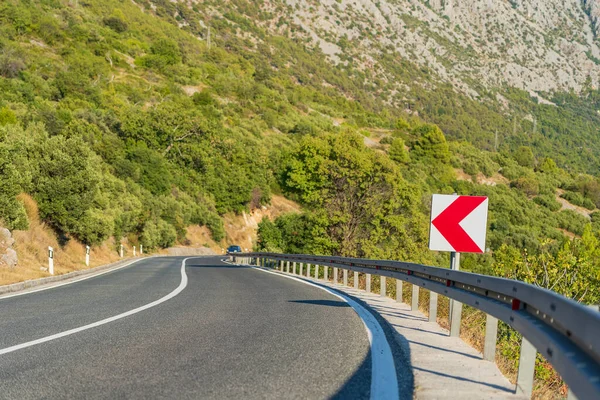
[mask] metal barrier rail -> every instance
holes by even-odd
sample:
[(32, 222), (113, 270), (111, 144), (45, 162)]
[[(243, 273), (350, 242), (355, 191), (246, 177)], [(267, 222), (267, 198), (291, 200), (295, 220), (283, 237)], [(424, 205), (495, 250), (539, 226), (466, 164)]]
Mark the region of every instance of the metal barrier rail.
[[(279, 261), (283, 271), (283, 262), (287, 262), (288, 270), (291, 262), (299, 263), (325, 267), (325, 278), (329, 267), (393, 278), (413, 284), (413, 297), (420, 287), (469, 305), (505, 322), (524, 336), (517, 386), (530, 396), (533, 385), (533, 370), (536, 349), (551, 363), (578, 399), (600, 399), (600, 313), (554, 292), (519, 281), (404, 262), (323, 256), (268, 253), (232, 253), (233, 258), (245, 257), (248, 261), (255, 260), (258, 265), (265, 265), (266, 260)], [(460, 309), (458, 308), (458, 326), (453, 311), (451, 331), (457, 336), (460, 323)], [(496, 331), (490, 335), (495, 350)], [(525, 364), (529, 365), (530, 371), (522, 371)], [(432, 297), (430, 308), (437, 307)], [(497, 324), (490, 324), (497, 331)], [(413, 300), (413, 308), (418, 307)], [(367, 287), (370, 291), (370, 280)]]

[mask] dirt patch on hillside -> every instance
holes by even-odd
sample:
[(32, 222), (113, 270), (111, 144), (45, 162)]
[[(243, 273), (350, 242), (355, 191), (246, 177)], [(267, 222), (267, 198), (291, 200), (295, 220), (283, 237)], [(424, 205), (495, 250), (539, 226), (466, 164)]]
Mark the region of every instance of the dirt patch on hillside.
[(241, 246), (243, 250), (252, 250), (256, 242), (258, 225), (265, 216), (273, 220), (281, 215), (291, 213), (299, 213), (301, 209), (298, 204), (281, 196), (273, 196), (270, 206), (264, 206), (249, 213), (242, 213), (241, 215), (227, 214), (224, 216), (224, 220), (226, 235), (226, 240), (227, 245), (234, 244)]
[(583, 207), (578, 206), (571, 203), (567, 200), (560, 196), (566, 192), (561, 189), (557, 189), (556, 199), (561, 205), (561, 210), (570, 210), (574, 211), (583, 216), (591, 220), (591, 213), (594, 212), (587, 209)]
[[(491, 186), (495, 186), (499, 184), (509, 185), (509, 180), (500, 174), (496, 173), (490, 177), (487, 177), (481, 172), (476, 175), (476, 183)], [(464, 181), (473, 182), (473, 177), (460, 168), (455, 168), (456, 179)]]

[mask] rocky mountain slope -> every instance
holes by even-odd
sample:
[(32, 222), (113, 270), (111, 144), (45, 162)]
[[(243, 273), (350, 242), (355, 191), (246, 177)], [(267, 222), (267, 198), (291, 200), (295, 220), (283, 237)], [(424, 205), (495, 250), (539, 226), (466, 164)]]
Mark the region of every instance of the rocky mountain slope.
[(512, 0), (508, 1), (486, 0), (461, 1), (453, 0), (330, 0), (324, 1), (286, 0), (287, 8), (280, 14), (290, 13), (287, 22), (278, 27), (279, 32), (294, 24), (301, 28), (296, 35), (312, 39), (335, 62), (344, 62), (350, 46), (354, 59), (366, 67), (377, 68), (378, 53), (389, 51), (399, 52), (404, 58), (431, 69), (444, 81), (469, 94), (476, 97), (480, 88), (500, 87), (506, 85), (530, 91), (541, 92), (556, 90), (571, 90), (580, 91), (588, 79), (596, 86), (600, 75), (600, 50), (595, 34), (599, 10), (598, 1), (564, 0)]

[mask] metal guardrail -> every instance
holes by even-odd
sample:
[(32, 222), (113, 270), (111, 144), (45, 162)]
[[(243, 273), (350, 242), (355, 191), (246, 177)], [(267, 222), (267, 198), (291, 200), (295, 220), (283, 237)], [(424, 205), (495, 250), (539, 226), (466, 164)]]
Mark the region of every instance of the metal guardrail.
[[(413, 284), (413, 289), (420, 287), (442, 295), (480, 310), (504, 322), (522, 334), (525, 339), (522, 346), (518, 385), (523, 392), (530, 395), (533, 384), (533, 370), (536, 349), (548, 360), (579, 399), (600, 399), (600, 313), (554, 292), (519, 281), (404, 262), (323, 256), (268, 253), (234, 253), (229, 255), (236, 258), (244, 257), (265, 267), (267, 260), (279, 262), (283, 270), (283, 263), (287, 262), (288, 269), (291, 262), (325, 267), (325, 277), (328, 267), (393, 278)], [(530, 371), (521, 372), (525, 364), (529, 365)], [(491, 337), (495, 346), (496, 331)], [(458, 314), (458, 326), (460, 326), (460, 308)], [(456, 325), (454, 311), (452, 324)], [(430, 309), (438, 307), (432, 303)], [(497, 324), (491, 325), (497, 330)]]

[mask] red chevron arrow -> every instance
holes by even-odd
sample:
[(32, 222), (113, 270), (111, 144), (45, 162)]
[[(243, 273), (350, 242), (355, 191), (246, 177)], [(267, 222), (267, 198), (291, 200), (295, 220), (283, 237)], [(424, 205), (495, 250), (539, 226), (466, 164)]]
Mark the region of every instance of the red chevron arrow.
[(457, 252), (465, 252), (482, 253), (483, 251), (464, 230), (459, 224), (472, 212), (488, 198), (480, 196), (460, 196), (453, 202), (432, 221), (432, 223), (453, 248)]

